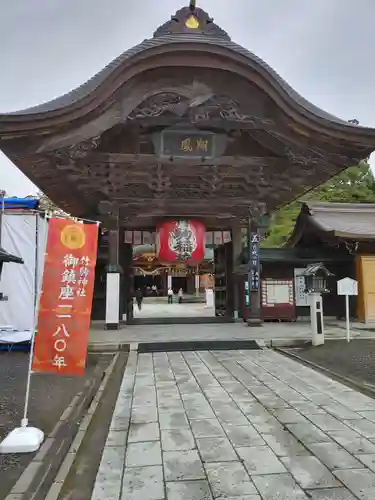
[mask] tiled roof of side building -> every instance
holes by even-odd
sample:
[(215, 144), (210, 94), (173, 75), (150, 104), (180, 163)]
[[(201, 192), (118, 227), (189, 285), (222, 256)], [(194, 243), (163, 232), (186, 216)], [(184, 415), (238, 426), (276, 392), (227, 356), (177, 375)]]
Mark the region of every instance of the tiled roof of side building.
[(362, 238), (370, 237), (375, 238), (375, 203), (326, 203), (308, 202), (304, 204), (308, 210), (310, 218), (325, 232), (333, 232), (338, 235), (353, 235), (353, 237)]

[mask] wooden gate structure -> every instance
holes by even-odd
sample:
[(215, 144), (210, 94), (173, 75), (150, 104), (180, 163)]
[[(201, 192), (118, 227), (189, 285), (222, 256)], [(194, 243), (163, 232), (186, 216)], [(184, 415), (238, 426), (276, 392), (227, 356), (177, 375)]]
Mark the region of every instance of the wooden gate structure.
[[(230, 230), (241, 238), (239, 227), (253, 224), (252, 231), (256, 229), (257, 217), (273, 211), (368, 156), (375, 148), (375, 131), (337, 118), (311, 104), (295, 91), (269, 66), (257, 56), (232, 41), (229, 35), (194, 3), (180, 10), (154, 32), (153, 37), (127, 50), (87, 82), (71, 92), (50, 102), (14, 113), (0, 114), (0, 148), (32, 181), (60, 207), (72, 215), (102, 220), (109, 233), (107, 273), (122, 272), (121, 297), (129, 297), (129, 258), (125, 258), (123, 231), (128, 230), (153, 230), (159, 221), (167, 217), (202, 219), (208, 231)], [(250, 302), (250, 318), (256, 325), (260, 319), (258, 291)], [(231, 259), (236, 260), (241, 249), (241, 243), (232, 239)], [(239, 309), (234, 296), (234, 304), (226, 307), (230, 311)]]

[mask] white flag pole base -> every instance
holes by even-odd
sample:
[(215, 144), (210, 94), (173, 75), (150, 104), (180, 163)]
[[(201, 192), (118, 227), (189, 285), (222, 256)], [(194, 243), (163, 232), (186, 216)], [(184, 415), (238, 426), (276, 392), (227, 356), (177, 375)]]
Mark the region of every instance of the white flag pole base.
[(37, 428), (33, 427), (22, 426), (14, 429), (8, 434), (0, 444), (0, 454), (10, 454), (33, 453), (39, 449), (44, 440), (44, 435), (43, 431)]

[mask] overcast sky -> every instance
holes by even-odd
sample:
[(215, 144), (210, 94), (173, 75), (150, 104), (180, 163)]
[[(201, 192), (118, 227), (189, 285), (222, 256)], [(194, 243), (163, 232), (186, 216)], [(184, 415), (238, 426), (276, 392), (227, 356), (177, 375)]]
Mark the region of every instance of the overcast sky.
[[(203, 8), (239, 43), (259, 55), (278, 71), (295, 89), (316, 105), (344, 119), (357, 118), (361, 124), (375, 127), (375, 45), (374, 38), (375, 0), (197, 0), (197, 5)], [(123, 51), (147, 38), (180, 7), (188, 4), (188, 0), (0, 0), (0, 113), (26, 108), (52, 99), (80, 85)], [(36, 187), (0, 153), (0, 187), (10, 195), (22, 196), (37, 191)]]

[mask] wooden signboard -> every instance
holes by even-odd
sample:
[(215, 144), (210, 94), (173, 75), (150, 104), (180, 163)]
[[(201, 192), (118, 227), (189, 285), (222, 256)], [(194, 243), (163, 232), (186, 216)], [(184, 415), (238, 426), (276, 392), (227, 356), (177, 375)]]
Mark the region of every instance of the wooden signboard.
[(171, 156), (183, 158), (213, 158), (215, 155), (215, 133), (204, 131), (164, 130), (161, 135), (160, 148), (161, 149), (160, 154), (164, 156)]

